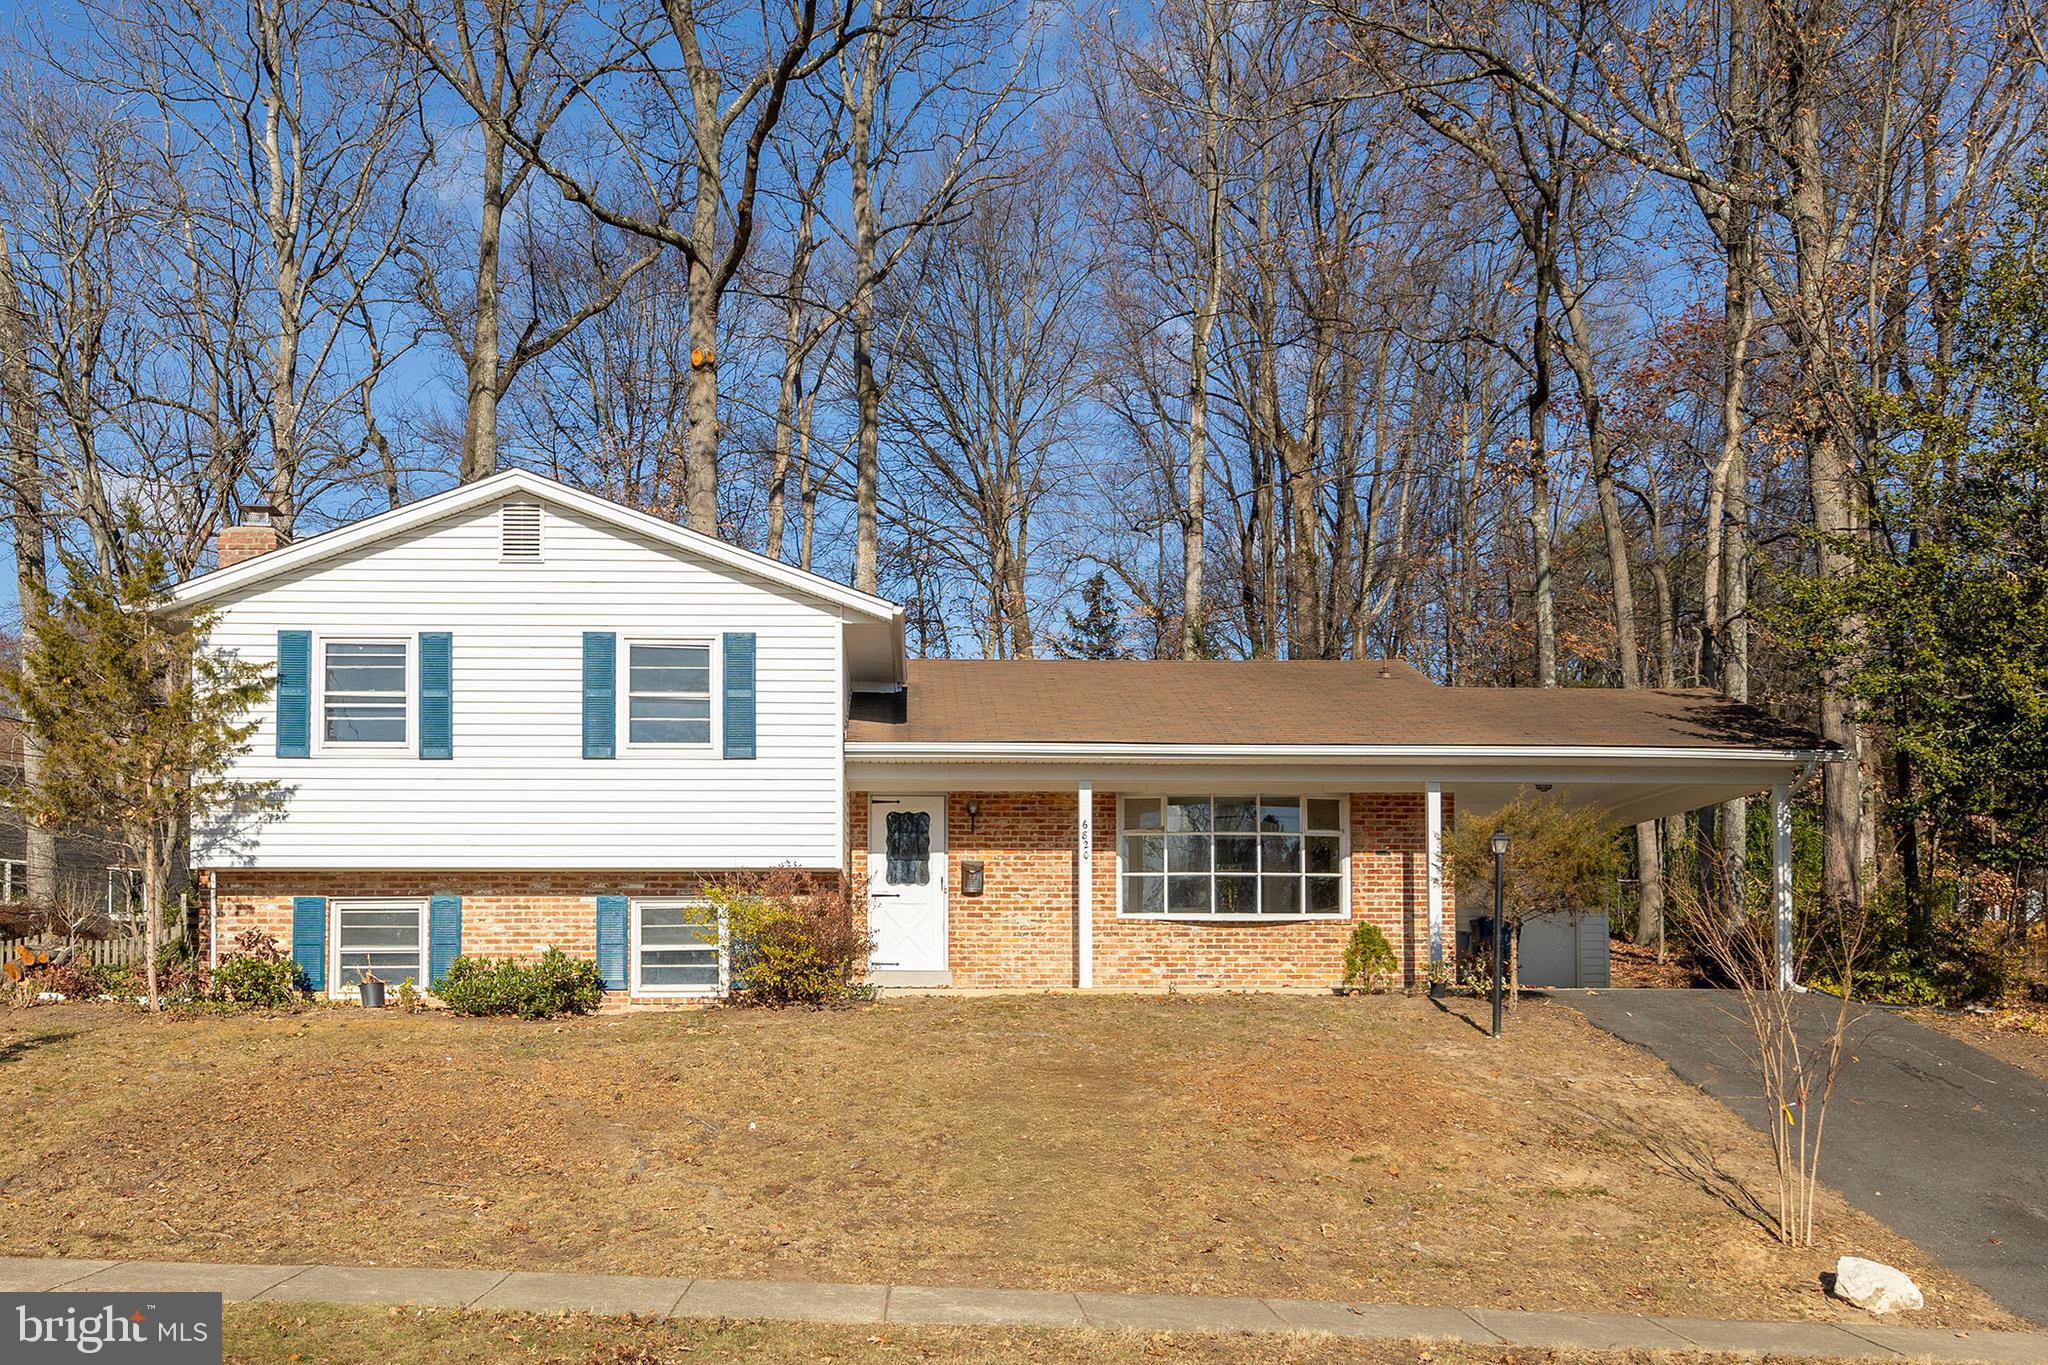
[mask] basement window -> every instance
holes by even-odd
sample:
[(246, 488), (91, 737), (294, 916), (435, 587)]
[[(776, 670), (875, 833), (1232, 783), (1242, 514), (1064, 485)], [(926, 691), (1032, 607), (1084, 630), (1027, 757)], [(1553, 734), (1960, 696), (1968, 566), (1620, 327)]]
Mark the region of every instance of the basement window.
[(1120, 809), (1118, 913), (1124, 917), (1262, 921), (1278, 918), (1343, 918), (1348, 912), (1343, 798), (1259, 794), (1193, 794), (1124, 798)]
[(386, 899), (378, 900), (337, 900), (334, 904), (335, 968), (332, 991), (339, 996), (352, 992), (366, 973), (394, 988), (409, 978), (418, 986), (427, 980), (425, 956), (427, 901), (413, 899)]
[(720, 911), (709, 902), (699, 899), (636, 900), (633, 907), (632, 993), (638, 995), (693, 995), (718, 993), (724, 986), (725, 959)]

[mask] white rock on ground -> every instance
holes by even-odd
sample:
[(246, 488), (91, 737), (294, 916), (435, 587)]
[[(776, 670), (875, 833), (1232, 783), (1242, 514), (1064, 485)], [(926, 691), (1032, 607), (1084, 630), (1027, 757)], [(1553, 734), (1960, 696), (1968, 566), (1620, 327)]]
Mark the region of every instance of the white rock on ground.
[(1859, 1257), (1845, 1256), (1838, 1260), (1834, 1290), (1835, 1295), (1873, 1314), (1882, 1314), (1902, 1309), (1919, 1309), (1925, 1306), (1921, 1292), (1907, 1275), (1891, 1266)]

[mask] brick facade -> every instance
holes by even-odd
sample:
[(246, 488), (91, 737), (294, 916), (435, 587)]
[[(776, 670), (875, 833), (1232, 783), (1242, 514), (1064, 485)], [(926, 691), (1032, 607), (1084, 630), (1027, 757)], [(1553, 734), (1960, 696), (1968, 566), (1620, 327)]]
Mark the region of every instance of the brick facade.
[[(469, 955), (535, 960), (550, 946), (581, 959), (596, 956), (596, 896), (662, 897), (694, 895), (726, 873), (669, 871), (615, 873), (526, 871), (222, 870), (211, 873), (222, 952), (227, 953), (240, 934), (253, 928), (268, 934), (283, 948), (290, 948), (294, 896), (423, 898), (449, 893), (462, 897), (462, 952)], [(810, 874), (827, 889), (838, 886), (838, 873), (822, 872)], [(208, 951), (203, 931), (200, 952)]]
[[(1419, 983), (1428, 957), (1424, 796), (1419, 792), (1353, 794), (1349, 799), (1349, 912), (1346, 918), (1245, 923), (1120, 918), (1117, 913), (1117, 792), (1097, 792), (1093, 802), (1094, 982), (1106, 990), (1325, 989), (1341, 979), (1343, 949), (1359, 919), (1378, 924), (1395, 950), (1404, 984)], [(955, 988), (1072, 989), (1079, 979), (1079, 938), (1075, 916), (1077, 799), (1072, 792), (962, 792), (946, 796), (949, 967)], [(422, 898), (439, 893), (462, 896), (464, 953), (532, 960), (550, 945), (582, 959), (595, 956), (595, 898), (602, 893), (652, 897), (695, 894), (723, 873), (667, 871), (630, 873), (495, 871), (222, 870), (212, 874), (222, 949), (251, 928), (290, 945), (293, 896)], [(869, 800), (858, 791), (849, 795), (846, 882), (859, 896), (867, 885)], [(961, 863), (970, 858), (984, 863), (984, 893), (961, 895)], [(1444, 899), (1447, 941), (1455, 925), (1455, 895), (1446, 866)], [(1446, 795), (1443, 818), (1447, 832), (1455, 812)], [(837, 873), (812, 874), (828, 886), (838, 885)]]
[[(1117, 913), (1117, 793), (1097, 792), (1093, 801), (1093, 878), (1094, 982), (1099, 989), (1325, 989), (1342, 979), (1342, 953), (1357, 920), (1367, 919), (1382, 927), (1395, 951), (1406, 985), (1420, 981), (1428, 956), (1424, 796), (1420, 793), (1357, 793), (1349, 799), (1350, 914), (1344, 919), (1255, 923), (1120, 918)], [(956, 988), (1065, 989), (1078, 984), (1079, 942), (1073, 910), (1076, 890), (1077, 798), (1072, 792), (952, 792), (947, 798), (949, 965)], [(849, 799), (849, 885), (859, 890), (867, 885), (868, 800), (857, 792)], [(960, 863), (982, 860), (986, 886), (980, 897), (960, 894)], [(1446, 866), (1444, 892), (1447, 952), (1456, 902)], [(1443, 816), (1447, 832), (1454, 812), (1446, 795)]]

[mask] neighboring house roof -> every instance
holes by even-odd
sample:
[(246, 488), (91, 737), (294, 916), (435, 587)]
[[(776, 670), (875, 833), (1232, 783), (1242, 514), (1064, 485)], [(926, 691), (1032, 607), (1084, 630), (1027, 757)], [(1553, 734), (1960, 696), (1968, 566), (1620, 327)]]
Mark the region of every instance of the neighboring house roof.
[(1241, 661), (911, 660), (901, 695), (859, 697), (846, 733), (850, 752), (1043, 747), (1343, 748), (1383, 752), (1432, 750), (1818, 754), (1827, 747), (1815, 734), (1704, 690), (1475, 688), (1439, 686), (1405, 664), (1389, 661)]
[(273, 577), (303, 569), (334, 556), (514, 495), (538, 498), (710, 562), (739, 570), (863, 617), (888, 622), (900, 620), (900, 609), (883, 599), (529, 471), (510, 470), (288, 545), (184, 582), (174, 591), (174, 604), (186, 605), (217, 600)]

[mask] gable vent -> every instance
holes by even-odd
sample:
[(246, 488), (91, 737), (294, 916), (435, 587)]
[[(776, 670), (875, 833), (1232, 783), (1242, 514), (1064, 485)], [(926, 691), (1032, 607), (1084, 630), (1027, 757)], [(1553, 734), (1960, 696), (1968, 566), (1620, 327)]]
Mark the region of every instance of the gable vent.
[(501, 559), (506, 562), (536, 562), (542, 559), (542, 508), (538, 503), (510, 502), (503, 506), (501, 516)]

